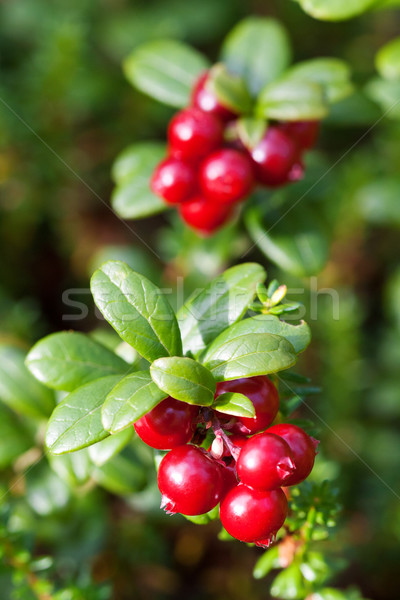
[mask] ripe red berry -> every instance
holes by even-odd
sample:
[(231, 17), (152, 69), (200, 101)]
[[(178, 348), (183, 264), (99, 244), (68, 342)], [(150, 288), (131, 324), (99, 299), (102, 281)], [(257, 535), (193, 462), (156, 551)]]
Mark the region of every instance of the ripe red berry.
[(245, 542), (255, 542), (259, 545), (268, 545), (271, 539), (282, 526), (286, 518), (288, 506), (286, 498), (281, 489), (270, 491), (262, 491), (253, 489), (245, 485), (241, 484), (231, 489), (220, 505), (220, 516), (222, 524), (229, 534), (238, 539)]
[[(255, 418), (240, 417), (236, 419), (236, 422), (230, 429), (233, 433), (252, 434), (265, 430), (273, 421), (279, 409), (279, 397), (278, 392), (275, 386), (267, 376), (257, 376), (248, 378), (242, 378), (235, 380), (217, 383), (216, 397), (225, 392), (235, 392), (244, 394), (251, 400), (255, 408)], [(231, 420), (232, 418), (219, 413), (219, 415)]]
[(284, 132), (295, 141), (298, 147), (303, 150), (311, 148), (315, 145), (319, 132), (320, 122), (316, 120), (311, 120), (305, 121), (284, 122), (279, 124), (279, 129)]
[(195, 446), (185, 445), (173, 449), (162, 459), (158, 473), (158, 486), (162, 496), (161, 507), (171, 514), (177, 512), (187, 515), (197, 515), (206, 513), (216, 506), (220, 499), (223, 487), (222, 467), (203, 450)]
[(237, 463), (237, 471), (239, 479), (245, 484), (264, 491), (275, 489), (283, 485), (287, 485), (287, 481), (295, 469), (294, 458), (289, 446), (283, 439), (277, 435), (265, 432), (254, 436), (248, 440), (242, 447)]
[(170, 122), (168, 130), (168, 136), (170, 152), (173, 157), (182, 160), (193, 161), (197, 161), (203, 158), (222, 144), (223, 138), (223, 127), (221, 122), (211, 114), (205, 113), (196, 108), (188, 108), (177, 112)]
[(236, 465), (234, 459), (228, 463), (224, 465), (226, 466), (220, 465), (223, 483), (222, 488), (221, 497), (221, 501), (232, 488), (238, 485), (238, 481), (236, 471)]
[(208, 156), (201, 165), (200, 172), (200, 183), (203, 193), (210, 199), (222, 204), (232, 204), (244, 198), (251, 192), (254, 182), (253, 170), (251, 162), (244, 153), (237, 150), (229, 149), (223, 149), (215, 152)]
[(205, 234), (209, 234), (213, 232), (225, 223), (231, 217), (231, 207), (219, 204), (202, 196), (198, 195), (181, 204), (179, 208), (182, 219), (191, 227)]
[(199, 77), (194, 86), (192, 93), (192, 105), (205, 112), (213, 115), (224, 121), (227, 121), (233, 118), (235, 118), (236, 114), (226, 107), (221, 104), (214, 93), (210, 90), (208, 85), (209, 77), (209, 72), (206, 71)]
[(192, 166), (170, 156), (158, 165), (153, 173), (151, 180), (151, 189), (157, 195), (162, 197), (167, 203), (174, 204), (180, 203), (188, 198), (192, 194), (196, 184), (196, 175)]
[(295, 466), (295, 470), (285, 481), (285, 486), (295, 485), (306, 479), (312, 470), (314, 464), (316, 452), (316, 448), (319, 442), (307, 434), (304, 430), (297, 426), (292, 424), (279, 424), (271, 427), (265, 432), (280, 436), (290, 447), (293, 457)]
[(141, 439), (148, 445), (154, 448), (162, 450), (168, 450), (186, 443), (190, 441), (193, 435), (194, 429), (193, 421), (199, 409), (195, 406), (168, 397), (135, 423), (134, 428)]
[(262, 139), (251, 151), (251, 156), (254, 163), (256, 176), (259, 181), (264, 184), (271, 187), (282, 185), (288, 181), (289, 174), (293, 165), (297, 160), (298, 149), (295, 141), (277, 126), (270, 126)]

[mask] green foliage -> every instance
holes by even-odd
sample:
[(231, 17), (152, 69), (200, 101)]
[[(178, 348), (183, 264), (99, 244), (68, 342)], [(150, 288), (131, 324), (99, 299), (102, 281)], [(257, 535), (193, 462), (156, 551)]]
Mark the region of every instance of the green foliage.
[(150, 368), (151, 377), (160, 389), (175, 399), (192, 404), (203, 406), (208, 406), (212, 404), (214, 398), (216, 387), (215, 379), (208, 369), (195, 360), (188, 358), (170, 357), (172, 358), (161, 358), (153, 362)]
[(328, 108), (325, 100), (323, 87), (307, 79), (301, 81), (294, 79), (289, 76), (286, 76), (281, 79), (270, 83), (262, 89), (258, 98), (256, 108), (256, 114), (261, 117), (279, 120), (295, 121), (302, 120), (323, 119), (328, 113)]
[(385, 3), (374, 0), (294, 0), (300, 3), (302, 9), (315, 18), (330, 21), (339, 21), (349, 19), (358, 16), (364, 12), (374, 7)]
[(226, 414), (251, 418), (255, 416), (255, 409), (250, 399), (243, 395), (244, 394), (227, 392), (219, 395), (214, 401), (212, 405), (212, 408)]
[(385, 79), (400, 79), (400, 37), (398, 37), (381, 47), (376, 56), (375, 60), (377, 69), (380, 75)]

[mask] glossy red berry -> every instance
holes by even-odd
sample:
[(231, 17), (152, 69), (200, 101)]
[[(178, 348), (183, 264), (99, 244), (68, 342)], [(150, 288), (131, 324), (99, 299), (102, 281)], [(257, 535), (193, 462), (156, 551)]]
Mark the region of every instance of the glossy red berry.
[(209, 72), (207, 71), (199, 76), (194, 86), (192, 93), (192, 105), (205, 112), (213, 115), (224, 121), (228, 121), (237, 115), (229, 109), (221, 104), (215, 94), (210, 88), (208, 84), (209, 80)]
[(158, 486), (162, 496), (161, 507), (171, 514), (177, 512), (187, 515), (197, 515), (206, 513), (216, 506), (220, 499), (223, 488), (223, 478), (220, 465), (202, 449), (191, 445), (184, 445), (173, 449), (162, 459), (158, 473)]
[[(235, 380), (217, 383), (216, 397), (225, 392), (235, 392), (244, 394), (251, 400), (255, 408), (255, 418), (239, 417), (230, 428), (232, 433), (253, 434), (265, 430), (273, 421), (279, 409), (279, 397), (278, 392), (275, 386), (267, 376), (255, 376), (257, 377), (243, 378)], [(232, 418), (218, 413), (223, 417), (232, 421)]]
[(320, 126), (320, 122), (316, 120), (311, 120), (305, 121), (284, 122), (279, 124), (279, 128), (296, 142), (299, 148), (303, 150), (308, 149), (314, 146), (317, 140)]
[(273, 187), (281, 185), (289, 181), (289, 175), (293, 165), (297, 160), (298, 149), (295, 141), (277, 126), (270, 126), (262, 139), (251, 151), (251, 156), (254, 163), (256, 176), (259, 182), (268, 186)]
[(219, 204), (202, 196), (197, 195), (180, 205), (180, 213), (182, 218), (188, 225), (204, 234), (210, 234), (223, 225), (231, 217), (231, 208), (226, 205)]
[(238, 539), (245, 542), (255, 542), (259, 545), (268, 545), (276, 533), (282, 526), (287, 515), (288, 506), (286, 498), (281, 489), (270, 491), (262, 491), (253, 489), (245, 485), (241, 484), (231, 489), (220, 505), (220, 516), (222, 524), (229, 534)]
[(196, 175), (192, 166), (182, 161), (169, 157), (160, 163), (156, 168), (151, 179), (151, 189), (157, 195), (162, 197), (168, 204), (177, 204), (182, 202), (192, 195), (196, 184)]
[(216, 149), (222, 144), (223, 138), (223, 127), (221, 122), (211, 114), (207, 114), (196, 108), (189, 108), (180, 111), (173, 117), (169, 124), (168, 133), (169, 148), (172, 156), (180, 160), (197, 161), (203, 158)]
[(231, 204), (245, 198), (251, 191), (254, 183), (254, 179), (252, 165), (249, 159), (244, 153), (237, 150), (229, 149), (222, 149), (213, 153), (206, 158), (201, 165), (200, 170), (200, 182), (201, 188), (205, 196), (216, 202), (226, 204)]
[(162, 450), (168, 450), (186, 443), (190, 441), (193, 435), (194, 429), (193, 421), (198, 412), (198, 407), (168, 397), (135, 423), (134, 428), (141, 439), (148, 445), (154, 448)]
[(306, 479), (311, 472), (314, 464), (316, 452), (316, 448), (319, 442), (307, 434), (304, 430), (297, 426), (292, 424), (277, 424), (268, 429), (266, 433), (271, 433), (280, 436), (290, 447), (293, 457), (295, 466), (295, 470), (285, 481), (285, 486), (295, 485)]
[(294, 458), (289, 446), (282, 438), (272, 433), (268, 433), (264, 432), (256, 435), (249, 439), (242, 447), (237, 463), (237, 474), (242, 483), (264, 491), (275, 489), (283, 485), (287, 485), (287, 481), (295, 469)]

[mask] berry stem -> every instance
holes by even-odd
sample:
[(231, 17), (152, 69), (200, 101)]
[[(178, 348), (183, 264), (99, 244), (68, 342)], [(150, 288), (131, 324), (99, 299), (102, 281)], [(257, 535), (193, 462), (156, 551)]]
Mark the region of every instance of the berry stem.
[(214, 415), (212, 422), (212, 428), (217, 439), (222, 439), (235, 461), (235, 463), (238, 459), (241, 448), (232, 443), (229, 437), (221, 427), (219, 419)]

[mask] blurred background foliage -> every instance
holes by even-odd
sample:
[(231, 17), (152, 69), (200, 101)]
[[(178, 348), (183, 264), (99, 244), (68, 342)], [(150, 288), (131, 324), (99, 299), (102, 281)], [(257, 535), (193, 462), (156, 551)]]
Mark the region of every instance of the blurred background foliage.
[[(375, 68), (375, 56), (381, 46), (399, 34), (400, 11), (371, 12), (340, 24), (315, 21), (290, 0), (204, 0), (191, 5), (185, 0), (53, 0), (20, 0), (0, 3), (0, 246), (0, 356), (0, 464), (1, 470), (0, 581), (3, 597), (12, 600), (100, 600), (208, 598), (237, 600), (267, 598), (268, 579), (253, 579), (250, 574), (261, 551), (217, 539), (217, 525), (197, 526), (177, 516), (170, 520), (159, 509), (151, 458), (134, 438), (107, 462), (84, 451), (69, 459), (43, 460), (43, 431), (48, 408), (55, 400), (23, 371), (23, 353), (40, 335), (67, 328), (90, 330), (111, 348), (116, 344), (112, 334), (103, 330), (88, 293), (88, 278), (93, 269), (107, 258), (121, 258), (169, 291), (174, 304), (230, 264), (251, 259), (266, 264), (270, 275), (289, 285), (289, 299), (304, 302), (314, 341), (302, 359), (301, 370), (324, 390), (300, 407), (298, 416), (315, 421), (322, 444), (314, 480), (332, 479), (343, 508), (335, 534), (318, 548), (326, 555), (347, 560), (333, 584), (348, 591), (314, 598), (359, 598), (349, 587), (355, 583), (366, 597), (381, 600), (397, 600), (400, 527), (399, 477), (400, 463), (400, 263), (400, 176), (399, 111), (386, 112), (391, 98), (400, 98), (398, 86), (389, 86)], [(329, 252), (327, 263), (316, 277), (299, 279), (282, 271), (253, 247), (240, 223), (234, 223), (210, 240), (200, 240), (169, 215), (125, 223), (110, 211), (111, 165), (117, 153), (133, 141), (162, 138), (172, 111), (132, 89), (122, 76), (121, 61), (138, 43), (160, 37), (183, 39), (214, 58), (223, 37), (238, 20), (251, 13), (279, 17), (291, 34), (296, 60), (328, 55), (344, 58), (351, 64), (359, 93), (336, 107), (323, 126), (317, 149), (310, 157), (307, 180), (284, 192), (296, 198), (303, 188), (307, 192), (301, 203), (324, 213)], [(282, 586), (273, 592), (275, 597), (298, 598)], [(78, 301), (89, 307), (85, 319), (78, 319)], [(279, 194), (270, 198), (279, 211)]]

